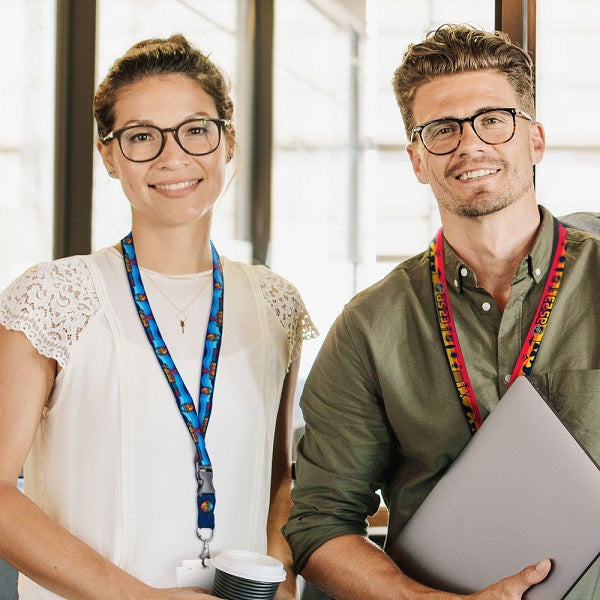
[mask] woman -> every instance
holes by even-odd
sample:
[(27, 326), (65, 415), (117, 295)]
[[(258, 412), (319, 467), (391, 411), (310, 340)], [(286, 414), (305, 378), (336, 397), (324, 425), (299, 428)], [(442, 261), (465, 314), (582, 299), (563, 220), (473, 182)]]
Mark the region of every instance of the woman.
[[(131, 48), (112, 68), (98, 89), (93, 105), (100, 139), (97, 145), (109, 175), (119, 179), (132, 210), (132, 231), (119, 244), (88, 256), (71, 257), (33, 267), (8, 287), (0, 300), (0, 554), (20, 571), (19, 594), (25, 600), (53, 598), (210, 598), (197, 587), (175, 588), (177, 567), (194, 558), (193, 584), (209, 591), (213, 574), (209, 558), (226, 549), (241, 548), (272, 554), (288, 568), (288, 578), (279, 588), (278, 599), (296, 597), (289, 550), (279, 531), (290, 508), (290, 426), (301, 339), (316, 334), (295, 287), (263, 267), (250, 267), (221, 258), (209, 240), (213, 208), (226, 182), (226, 166), (235, 152), (232, 106), (224, 76), (180, 34), (166, 40), (147, 40)], [(16, 489), (15, 483), (24, 460), (27, 498)]]

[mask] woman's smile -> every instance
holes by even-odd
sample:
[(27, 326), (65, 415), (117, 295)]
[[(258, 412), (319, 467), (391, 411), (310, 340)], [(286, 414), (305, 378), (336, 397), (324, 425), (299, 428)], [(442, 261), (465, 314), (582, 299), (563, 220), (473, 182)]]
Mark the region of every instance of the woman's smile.
[(203, 179), (191, 179), (185, 181), (170, 183), (150, 184), (150, 187), (156, 189), (160, 191), (171, 192), (175, 192), (188, 189), (199, 184)]

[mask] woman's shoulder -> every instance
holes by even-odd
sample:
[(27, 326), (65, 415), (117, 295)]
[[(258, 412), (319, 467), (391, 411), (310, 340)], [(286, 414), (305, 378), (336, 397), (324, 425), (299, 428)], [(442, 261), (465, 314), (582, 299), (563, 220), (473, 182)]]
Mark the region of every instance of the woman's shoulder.
[(97, 297), (90, 270), (91, 256), (76, 255), (50, 261), (42, 262), (34, 265), (29, 268), (7, 286), (0, 294), (0, 305), (16, 301), (34, 304), (51, 302), (53, 298), (62, 298), (66, 300), (73, 296), (83, 300), (82, 295)]
[(264, 265), (250, 265), (239, 262), (226, 261), (231, 270), (237, 270), (254, 282), (263, 300), (278, 318), (292, 347), (294, 358), (300, 346), (302, 339), (307, 340), (317, 337), (319, 333), (310, 316), (302, 298), (296, 286), (287, 279)]
[(301, 302), (302, 300), (300, 294), (297, 289), (291, 282), (269, 268), (263, 265), (253, 265), (225, 258), (224, 261), (225, 270), (231, 273), (249, 280), (257, 284), (263, 291), (270, 290), (270, 292), (266, 295), (270, 298), (277, 295), (283, 295), (296, 298)]
[(23, 332), (38, 351), (44, 355), (56, 359), (62, 367), (68, 358), (71, 345), (79, 338), (81, 333), (92, 317), (99, 309), (100, 303), (90, 270), (90, 257), (78, 255), (35, 264), (14, 280), (0, 293), (0, 324), (6, 328)]
[(229, 263), (235, 265), (241, 271), (245, 273), (247, 277), (256, 282), (260, 289), (263, 297), (271, 306), (276, 307), (286, 306), (290, 308), (284, 312), (301, 316), (307, 315), (307, 311), (304, 302), (300, 293), (295, 285), (283, 276), (264, 265), (250, 265), (238, 262), (232, 263), (230, 260)]
[(89, 287), (90, 277), (88, 263), (89, 257), (76, 255), (50, 261), (38, 263), (30, 267), (8, 285), (1, 293), (2, 303), (15, 298), (19, 299), (30, 297), (35, 300), (61, 292), (68, 293), (69, 289), (85, 287)]

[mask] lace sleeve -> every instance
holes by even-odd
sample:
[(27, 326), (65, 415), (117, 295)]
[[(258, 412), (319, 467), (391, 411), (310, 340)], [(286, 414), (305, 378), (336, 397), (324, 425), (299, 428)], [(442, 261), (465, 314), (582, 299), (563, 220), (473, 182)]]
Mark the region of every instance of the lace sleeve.
[(290, 282), (265, 267), (257, 267), (258, 278), (264, 298), (274, 310), (279, 319), (288, 339), (290, 350), (290, 357), (289, 364), (300, 356), (303, 341), (317, 337), (319, 333), (308, 313), (299, 292)]
[(78, 339), (91, 318), (99, 310), (99, 300), (90, 275), (89, 269), (82, 257), (75, 256), (34, 266), (10, 284), (0, 295), (0, 324), (8, 329), (22, 331), (39, 353), (47, 357), (55, 359), (62, 368), (69, 360), (71, 348)]

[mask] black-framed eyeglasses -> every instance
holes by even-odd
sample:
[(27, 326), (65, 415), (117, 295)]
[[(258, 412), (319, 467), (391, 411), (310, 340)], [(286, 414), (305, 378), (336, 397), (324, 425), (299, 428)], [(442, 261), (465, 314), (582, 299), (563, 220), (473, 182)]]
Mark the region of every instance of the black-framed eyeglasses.
[(166, 143), (166, 133), (171, 132), (178, 145), (187, 153), (194, 156), (200, 156), (210, 154), (218, 148), (221, 138), (221, 132), (223, 128), (231, 125), (231, 120), (207, 118), (197, 118), (187, 120), (172, 128), (161, 128), (150, 125), (132, 125), (111, 132), (100, 140), (104, 143), (116, 138), (124, 158), (134, 162), (146, 162), (157, 158), (161, 153)]
[(449, 118), (432, 120), (417, 126), (412, 130), (411, 143), (417, 133), (424, 146), (433, 155), (444, 155), (452, 153), (460, 144), (462, 136), (464, 123), (470, 122), (475, 133), (484, 142), (491, 145), (498, 145), (508, 142), (513, 138), (516, 128), (516, 117), (519, 116), (533, 122), (533, 118), (526, 113), (516, 108), (494, 108), (480, 111), (472, 116), (461, 119)]

